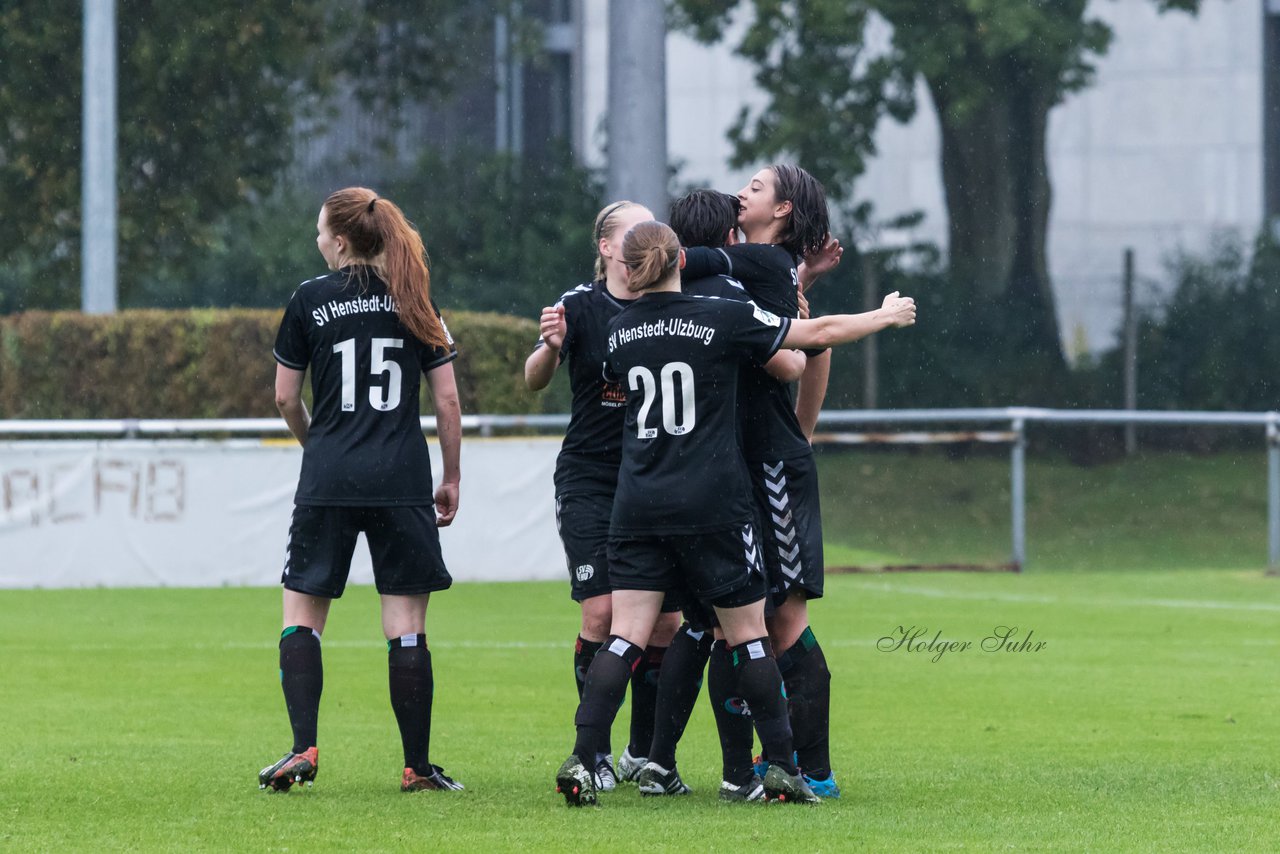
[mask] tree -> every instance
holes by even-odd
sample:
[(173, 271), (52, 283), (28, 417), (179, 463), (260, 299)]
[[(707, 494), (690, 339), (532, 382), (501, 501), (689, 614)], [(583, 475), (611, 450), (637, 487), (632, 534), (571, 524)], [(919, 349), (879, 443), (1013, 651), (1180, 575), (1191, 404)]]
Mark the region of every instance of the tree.
[(560, 294), (591, 277), (595, 254), (592, 227), (604, 197), (601, 177), (576, 164), (568, 149), (553, 149), (542, 163), (521, 162), (517, 156), (502, 153), (486, 154), (464, 151), (447, 154), (426, 150), (413, 174), (389, 186), (395, 197), (424, 200), (413, 213), (431, 258), (433, 297), (450, 308), (507, 313), (535, 319), (541, 307), (553, 304)]
[[(873, 133), (884, 114), (903, 122), (916, 110), (913, 81), (923, 78), (941, 125), (941, 165), (948, 217), (950, 279), (966, 290), (975, 309), (996, 312), (1006, 319), (1003, 332), (1015, 351), (1042, 353), (1060, 369), (1063, 364), (1045, 249), (1051, 196), (1046, 153), (1046, 124), (1052, 108), (1090, 83), (1096, 58), (1106, 53), (1113, 33), (1104, 22), (1086, 15), (1087, 0), (750, 0), (754, 17), (736, 51), (757, 65), (756, 80), (771, 100), (757, 116), (744, 110), (731, 132), (736, 165), (782, 154), (796, 157), (841, 200), (875, 151)], [(672, 0), (685, 25), (704, 41), (721, 38), (729, 15), (743, 0)], [(875, 12), (893, 27), (888, 43), (872, 51), (866, 44), (867, 25)], [(1161, 10), (1197, 11), (1200, 0), (1153, 0)]]
[[(262, 0), (249, 4), (187, 4), (145, 0), (118, 0), (118, 73), (120, 293), (123, 306), (152, 302), (158, 283), (188, 280), (220, 238), (219, 225), (231, 211), (271, 195), (292, 160), (299, 119), (321, 117), (326, 96), (340, 83), (374, 109), (388, 110), (444, 92), (469, 70), (470, 47), (487, 32), (480, 23), (493, 16), (490, 4), (428, 0), (407, 4), (384, 0), (295, 2), (291, 0)], [(67, 308), (79, 305), (81, 0), (9, 0), (0, 9), (0, 207), (0, 309)]]

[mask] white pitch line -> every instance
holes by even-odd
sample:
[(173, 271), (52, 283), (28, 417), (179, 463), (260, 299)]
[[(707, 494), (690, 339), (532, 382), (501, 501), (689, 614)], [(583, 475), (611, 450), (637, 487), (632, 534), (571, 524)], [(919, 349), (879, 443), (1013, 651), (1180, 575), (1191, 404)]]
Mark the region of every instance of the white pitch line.
[(1118, 607), (1145, 607), (1202, 610), (1250, 611), (1280, 613), (1280, 603), (1250, 602), (1226, 602), (1220, 601), (1141, 598), (1131, 599), (1090, 599), (995, 592), (960, 592), (927, 587), (896, 586), (885, 583), (868, 583), (859, 588), (877, 590), (883, 592), (922, 596), (930, 598), (1006, 602), (1030, 604), (1095, 606)]

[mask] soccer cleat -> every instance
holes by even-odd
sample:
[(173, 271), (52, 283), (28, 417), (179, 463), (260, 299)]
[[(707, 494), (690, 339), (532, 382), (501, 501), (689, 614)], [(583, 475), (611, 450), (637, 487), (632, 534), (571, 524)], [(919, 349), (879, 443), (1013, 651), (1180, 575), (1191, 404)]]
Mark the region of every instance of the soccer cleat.
[(763, 779), (764, 796), (766, 801), (819, 804), (821, 800), (812, 791), (799, 773), (789, 774), (777, 764), (771, 764), (766, 775)]
[(754, 774), (749, 782), (741, 785), (735, 785), (727, 781), (722, 781), (719, 793), (719, 800), (730, 802), (746, 802), (763, 800), (765, 792), (761, 778)]
[(315, 778), (318, 770), (318, 749), (314, 746), (299, 754), (288, 753), (276, 763), (259, 772), (259, 789), (270, 788), (274, 791), (286, 791), (295, 783), (311, 785)]
[(628, 746), (620, 757), (617, 763), (618, 781), (623, 782), (636, 782), (647, 761), (646, 757), (635, 757), (630, 754)]
[[(770, 761), (762, 755), (756, 755), (753, 760), (753, 767), (754, 773), (763, 779), (767, 775)], [(793, 752), (793, 763), (799, 764), (798, 753)]]
[(593, 770), (596, 789), (600, 791), (613, 791), (617, 785), (617, 780), (613, 766), (613, 758), (611, 754), (597, 754), (596, 764)]
[(569, 755), (556, 774), (556, 791), (564, 796), (567, 805), (572, 806), (596, 805), (596, 789), (593, 775), (576, 755)]
[(805, 782), (816, 796), (825, 799), (840, 799), (840, 789), (832, 772), (828, 772), (827, 776), (823, 779), (816, 779), (806, 774), (802, 776)]
[(431, 765), (429, 774), (419, 775), (411, 768), (404, 768), (400, 787), (402, 792), (412, 792), (428, 790), (463, 790), (464, 786), (443, 773), (443, 769), (436, 765)]
[(637, 777), (640, 794), (647, 796), (678, 795), (690, 794), (691, 790), (681, 779), (675, 768), (668, 770), (654, 762), (647, 762)]
[(762, 778), (768, 773), (769, 763), (767, 759), (760, 755), (756, 755), (753, 760), (753, 771), (755, 775)]

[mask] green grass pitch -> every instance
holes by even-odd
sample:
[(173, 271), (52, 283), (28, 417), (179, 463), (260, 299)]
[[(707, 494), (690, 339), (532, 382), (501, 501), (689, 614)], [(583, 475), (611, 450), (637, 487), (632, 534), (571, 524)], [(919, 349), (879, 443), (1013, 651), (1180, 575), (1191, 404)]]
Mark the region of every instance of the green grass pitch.
[[(570, 659), (576, 612), (562, 583), (460, 584), (434, 598), (428, 620), (437, 684), (432, 757), (467, 786), (466, 792), (402, 795), (397, 788), (401, 759), (388, 697), (374, 591), (356, 587), (334, 606), (324, 644), (326, 682), (320, 722), (321, 772), (314, 788), (277, 795), (257, 790), (255, 775), (290, 744), (275, 662), (279, 593), (271, 589), (0, 591), (0, 850), (416, 850), (444, 851), (879, 850), (1273, 850), (1280, 846), (1279, 663), (1280, 580), (1253, 570), (836, 576), (811, 613), (833, 669), (833, 755), (845, 797), (813, 807), (718, 804), (718, 751), (704, 695), (681, 750), (681, 771), (696, 792), (682, 799), (641, 799), (632, 786), (604, 796), (600, 809), (569, 810), (552, 790), (553, 773), (571, 747), (574, 698)], [(973, 647), (951, 651), (888, 649), (901, 628)], [(1042, 649), (988, 652), (979, 647), (1000, 626), (1014, 626)]]

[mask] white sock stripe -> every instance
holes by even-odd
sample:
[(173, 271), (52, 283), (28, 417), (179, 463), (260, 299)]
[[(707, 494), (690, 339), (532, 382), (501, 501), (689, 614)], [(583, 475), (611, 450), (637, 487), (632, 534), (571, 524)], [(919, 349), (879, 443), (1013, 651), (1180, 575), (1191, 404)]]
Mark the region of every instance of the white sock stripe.
[(312, 628), (310, 630), (313, 635), (318, 641), (321, 640), (321, 633)]
[(765, 657), (765, 653), (762, 641), (754, 641), (746, 644), (746, 650), (750, 659), (761, 659)]
[(418, 635), (416, 634), (409, 634), (401, 635), (399, 639), (401, 647), (414, 647), (418, 646)]

